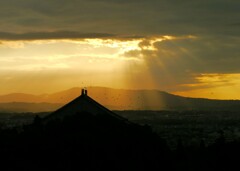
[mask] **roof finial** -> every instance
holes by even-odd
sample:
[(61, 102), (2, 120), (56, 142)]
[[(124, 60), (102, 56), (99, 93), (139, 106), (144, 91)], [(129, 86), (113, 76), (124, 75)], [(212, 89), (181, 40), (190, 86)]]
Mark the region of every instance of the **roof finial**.
[(81, 95), (84, 95), (85, 94), (85, 90), (83, 88), (81, 91)]
[(83, 89), (82, 87), (81, 95), (86, 95), (87, 97), (87, 88), (85, 86)]

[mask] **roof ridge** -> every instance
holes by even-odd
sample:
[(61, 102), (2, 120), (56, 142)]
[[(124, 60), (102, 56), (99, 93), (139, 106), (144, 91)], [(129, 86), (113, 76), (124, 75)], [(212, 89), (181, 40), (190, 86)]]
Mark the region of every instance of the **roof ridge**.
[(107, 114), (122, 121), (130, 123), (127, 119), (123, 117), (116, 114), (112, 111), (102, 105), (87, 95), (87, 94), (84, 93), (79, 96), (63, 106), (50, 114), (44, 118), (45, 122), (47, 122), (53, 118), (53, 120), (57, 118), (63, 119), (64, 117), (69, 115), (73, 115), (77, 113), (86, 111), (95, 115), (102, 114)]
[(86, 96), (88, 99), (89, 100), (94, 103), (96, 103), (94, 104), (101, 108), (105, 110), (110, 113), (111, 113), (111, 115), (118, 118), (122, 120), (127, 120), (127, 119), (116, 114), (112, 111), (102, 105), (90, 97), (88, 96)]

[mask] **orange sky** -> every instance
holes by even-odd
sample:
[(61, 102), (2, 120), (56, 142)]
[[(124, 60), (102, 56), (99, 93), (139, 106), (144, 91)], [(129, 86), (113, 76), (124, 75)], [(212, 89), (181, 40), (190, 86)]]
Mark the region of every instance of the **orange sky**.
[[(183, 52), (188, 55), (191, 51), (184, 49), (178, 54), (179, 48), (173, 48), (158, 46), (170, 41), (173, 43), (180, 40), (185, 41), (198, 39), (193, 36), (176, 37), (172, 36), (163, 36), (161, 37), (144, 38), (120, 40), (118, 39), (90, 39), (72, 40), (68, 39), (54, 40), (16, 41), (2, 41), (0, 46), (2, 58), (0, 58), (1, 82), (1, 87), (0, 94), (6, 94), (14, 92), (20, 92), (36, 94), (52, 93), (73, 87), (96, 86), (102, 86), (115, 88), (134, 89), (157, 89), (170, 92), (175, 94), (192, 97), (198, 97), (222, 99), (239, 99), (240, 95), (240, 74), (202, 73), (196, 73), (195, 71), (187, 70), (188, 66), (184, 66), (186, 70), (182, 68), (185, 64), (178, 61)], [(190, 56), (188, 60), (199, 61)]]

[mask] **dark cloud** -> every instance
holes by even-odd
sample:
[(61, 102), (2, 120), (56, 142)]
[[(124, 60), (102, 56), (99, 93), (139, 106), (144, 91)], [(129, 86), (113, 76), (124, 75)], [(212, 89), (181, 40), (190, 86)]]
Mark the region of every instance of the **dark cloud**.
[(232, 23), (227, 26), (230, 26), (239, 27), (240, 26), (240, 22), (234, 22), (236, 23)]
[(239, 29), (235, 27), (229, 27), (226, 25), (233, 23), (237, 23), (240, 16), (239, 11), (240, 2), (237, 0), (216, 0), (206, 1), (198, 0), (194, 1), (186, 0), (182, 1), (176, 0), (147, 0), (105, 0), (101, 1), (97, 0), (72, 0), (74, 1), (58, 0), (43, 1), (37, 0), (11, 0), (1, 2), (0, 11), (0, 22), (1, 26), (0, 31), (4, 32), (7, 30), (11, 32), (20, 32), (22, 33), (32, 31), (40, 32), (49, 31), (66, 30), (78, 32), (83, 32), (104, 33), (130, 35), (154, 35), (158, 34), (162, 35), (167, 34), (175, 35), (198, 34), (216, 34), (239, 35)]
[(238, 66), (238, 62), (240, 62), (240, 49), (236, 45), (240, 44), (240, 39), (232, 38), (227, 39), (222, 37), (218, 38), (214, 37), (215, 38), (206, 38), (188, 39), (168, 40), (161, 42), (155, 43), (155, 48), (157, 48), (156, 56), (161, 60), (168, 66), (173, 70), (183, 68), (186, 70), (191, 70), (192, 72), (203, 73), (221, 73), (221, 72), (225, 73), (240, 72), (240, 68)]
[(179, 90), (179, 86), (181, 85), (198, 83), (197, 77), (203, 74), (220, 73), (224, 74), (235, 73), (240, 73), (239, 62), (240, 64), (240, 50), (238, 46), (240, 43), (240, 38), (230, 37), (227, 38), (223, 37), (214, 38), (210, 37), (204, 37), (202, 38), (182, 38), (169, 40), (159, 41), (155, 42), (152, 46), (155, 48), (151, 49), (147, 49), (150, 45), (149, 40), (144, 40), (139, 44), (140, 50), (135, 50), (127, 52), (124, 54), (126, 57), (130, 57), (143, 58), (147, 66), (147, 71), (154, 79), (156, 84), (160, 87), (166, 90), (170, 91), (174, 91)]
[(104, 33), (83, 33), (64, 31), (57, 31), (55, 32), (38, 32), (20, 33), (16, 33), (0, 32), (0, 39), (3, 40), (34, 40), (55, 39), (76, 39), (95, 38), (112, 38), (116, 37), (116, 35)]

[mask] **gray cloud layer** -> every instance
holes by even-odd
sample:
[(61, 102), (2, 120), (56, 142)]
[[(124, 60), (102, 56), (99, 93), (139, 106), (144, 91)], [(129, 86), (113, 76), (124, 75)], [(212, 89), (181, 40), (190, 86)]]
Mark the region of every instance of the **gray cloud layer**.
[(16, 33), (0, 32), (0, 40), (36, 40), (55, 39), (78, 39), (93, 38), (113, 38), (116, 36), (112, 34), (102, 33), (82, 33), (66, 31), (56, 31), (54, 32), (36, 32), (20, 33)]
[(0, 2), (0, 16), (1, 32), (31, 32), (35, 31), (38, 32), (64, 30), (79, 32), (85, 32), (119, 34), (133, 34), (142, 35), (169, 34), (173, 35), (184, 34), (216, 34), (239, 35), (239, 24), (240, 12), (240, 2), (237, 0), (215, 0), (207, 1), (197, 0), (193, 1), (187, 0), (182, 1), (176, 0), (116, 0), (74, 0), (70, 1), (64, 0), (51, 0), (47, 1), (33, 0), (9, 0)]

